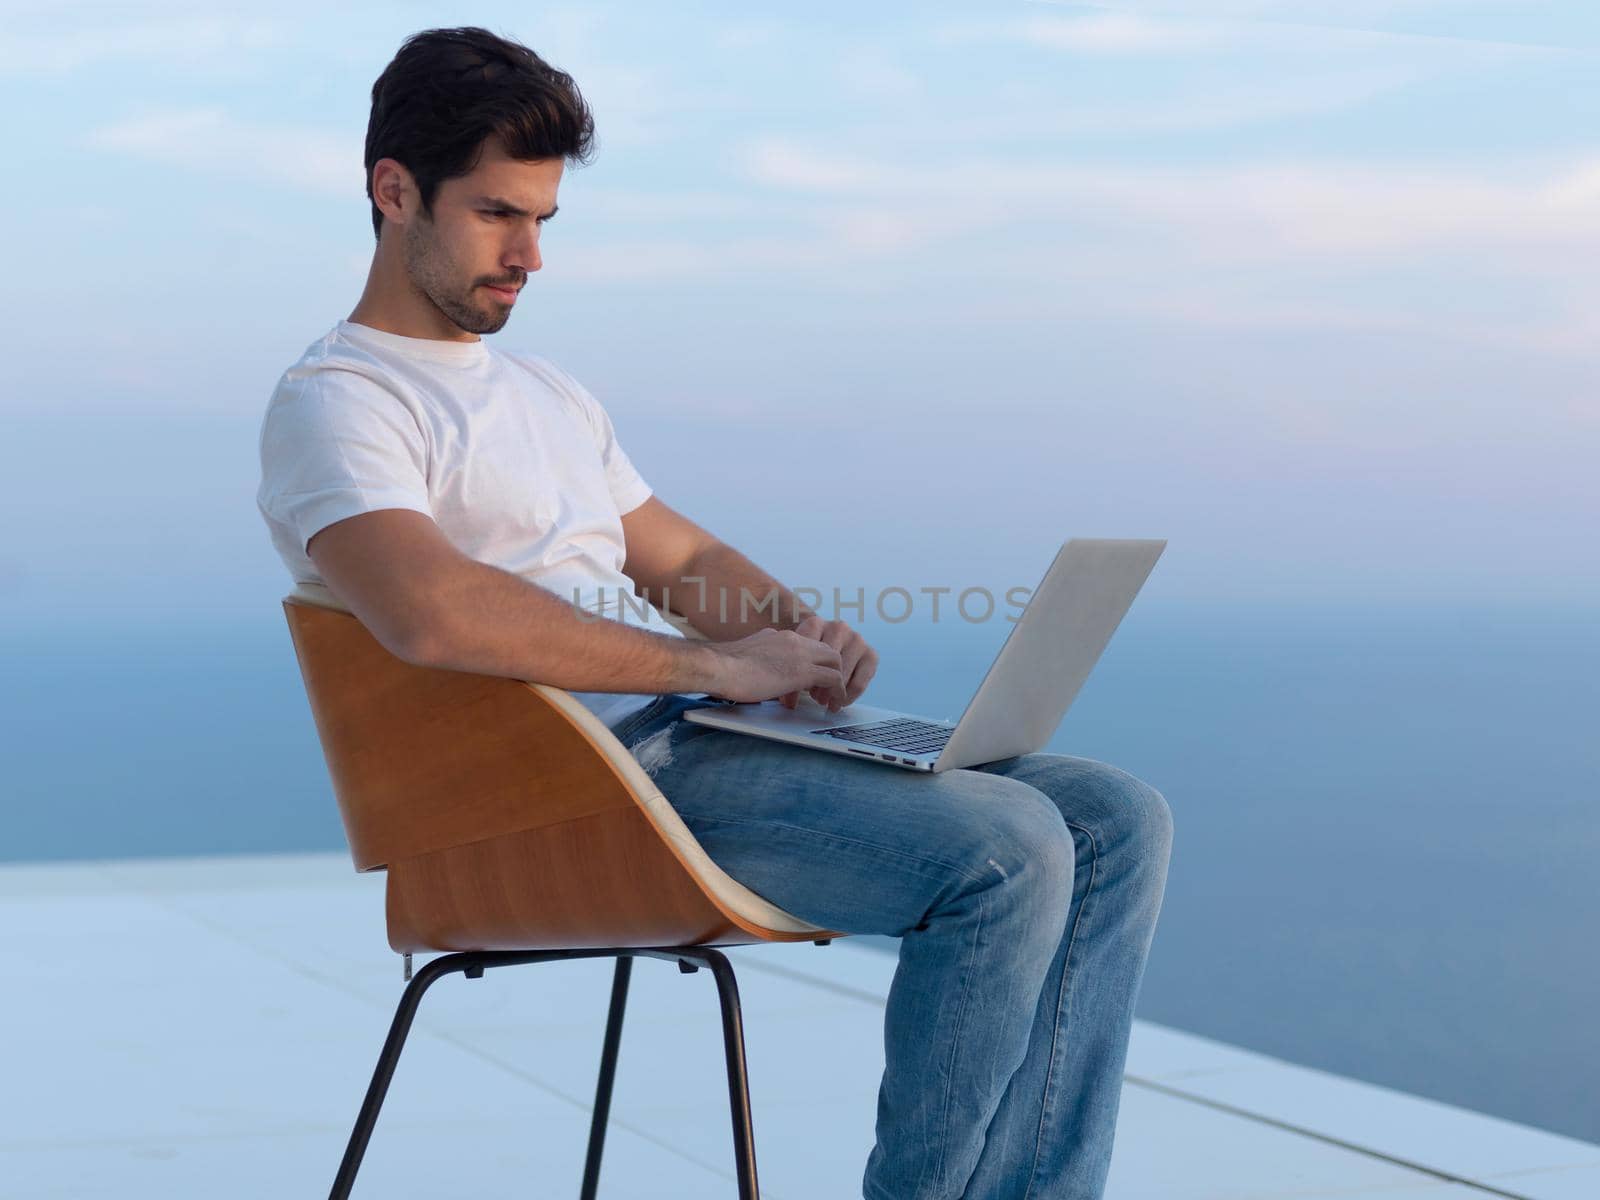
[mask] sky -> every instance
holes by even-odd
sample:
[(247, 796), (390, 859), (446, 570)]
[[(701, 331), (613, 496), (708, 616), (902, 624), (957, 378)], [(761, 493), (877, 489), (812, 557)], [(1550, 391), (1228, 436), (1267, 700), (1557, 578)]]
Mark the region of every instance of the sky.
[(0, 93), (8, 118), (0, 421), (7, 433), (0, 617), (28, 626), (96, 619), (235, 618), (273, 611), (288, 581), (254, 506), (259, 418), (279, 374), (355, 304), (373, 247), (360, 157), (372, 81), (407, 34), (432, 26), (478, 23), (521, 40), (576, 78), (596, 116), (598, 155), (565, 178), (538, 272), (497, 343), (553, 357), (602, 400), (633, 460), (661, 496), (794, 586), (1031, 586), (1067, 536), (1166, 537), (1170, 546), (1142, 602), (1593, 608), (1599, 602), (1600, 316), (1600, 11), (1590, 4), (1456, 0), (1212, 0), (1206, 3), (853, 5), (392, 3), (312, 6), (281, 4), (5, 4), (0, 27)]

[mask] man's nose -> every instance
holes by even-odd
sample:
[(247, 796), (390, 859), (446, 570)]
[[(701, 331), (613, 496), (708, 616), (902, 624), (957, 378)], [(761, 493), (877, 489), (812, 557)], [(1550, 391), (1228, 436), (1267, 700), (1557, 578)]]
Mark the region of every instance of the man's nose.
[(517, 268), (529, 273), (539, 270), (542, 265), (542, 259), (539, 248), (539, 229), (537, 225), (533, 225), (525, 231), (509, 249), (503, 261), (503, 265), (508, 268)]

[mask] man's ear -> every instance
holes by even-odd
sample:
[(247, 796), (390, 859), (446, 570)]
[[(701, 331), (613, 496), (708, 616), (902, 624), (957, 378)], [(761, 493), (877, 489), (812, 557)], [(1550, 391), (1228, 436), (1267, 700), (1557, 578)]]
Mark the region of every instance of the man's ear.
[(388, 222), (404, 226), (419, 206), (420, 196), (410, 171), (395, 158), (382, 158), (373, 165), (373, 201)]

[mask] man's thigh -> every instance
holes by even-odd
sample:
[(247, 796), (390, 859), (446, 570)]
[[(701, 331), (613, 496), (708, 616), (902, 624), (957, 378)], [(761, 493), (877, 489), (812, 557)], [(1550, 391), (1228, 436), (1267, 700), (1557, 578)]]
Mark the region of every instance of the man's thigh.
[(1034, 787), (1001, 774), (961, 770), (930, 776), (679, 721), (653, 746), (635, 745), (636, 754), (712, 859), (745, 885), (787, 911), (817, 925), (853, 933), (905, 934), (954, 893), (1003, 878), (1070, 836), (1055, 805)]

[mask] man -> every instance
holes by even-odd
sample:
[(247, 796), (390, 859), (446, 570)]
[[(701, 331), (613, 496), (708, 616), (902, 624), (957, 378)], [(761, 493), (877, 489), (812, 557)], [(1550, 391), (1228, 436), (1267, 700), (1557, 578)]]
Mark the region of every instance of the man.
[[(365, 157), (377, 248), (360, 303), (281, 378), (262, 425), (260, 510), (293, 577), (327, 584), (390, 651), (408, 662), (553, 684), (571, 690), (627, 744), (720, 867), (780, 907), (820, 927), (901, 937), (900, 960), (886, 1010), (886, 1064), (863, 1191), (868, 1200), (1060, 1200), (1100, 1196), (1108, 1167), (1133, 1008), (1161, 904), (1172, 832), (1162, 795), (1121, 770), (1086, 759), (1037, 753), (928, 777), (682, 722), (678, 715), (711, 697), (845, 707), (865, 692), (878, 656), (845, 622), (823, 620), (753, 562), (656, 498), (620, 447), (606, 412), (577, 382), (546, 359), (492, 350), (479, 336), (502, 328), (535, 271), (566, 161), (586, 161), (593, 121), (573, 81), (521, 46), (478, 29), (432, 30), (409, 39), (375, 84)], [(690, 639), (652, 607), (622, 603), (623, 588), (675, 613), (706, 638)], [(779, 604), (737, 604), (742, 594)]]

